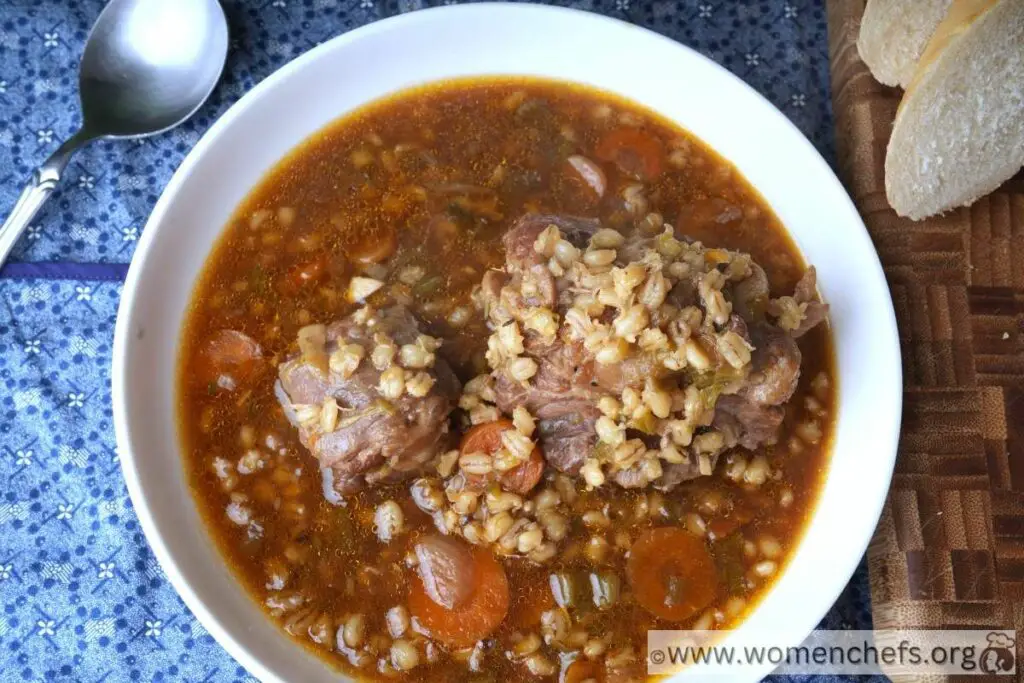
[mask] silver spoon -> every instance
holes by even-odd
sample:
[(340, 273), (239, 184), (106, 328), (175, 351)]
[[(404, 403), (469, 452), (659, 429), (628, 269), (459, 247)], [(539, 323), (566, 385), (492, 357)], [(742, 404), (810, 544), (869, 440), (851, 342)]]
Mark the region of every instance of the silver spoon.
[(112, 0), (101, 13), (88, 38), (80, 66), (79, 91), (83, 117), (82, 127), (58, 148), (36, 171), (0, 230), (0, 267), (5, 262), (16, 242), (55, 188), (74, 153), (85, 144), (99, 138), (123, 139), (147, 136), (165, 131), (187, 120), (208, 97), (219, 78), (226, 60), (228, 41), (226, 18), (217, 0)]

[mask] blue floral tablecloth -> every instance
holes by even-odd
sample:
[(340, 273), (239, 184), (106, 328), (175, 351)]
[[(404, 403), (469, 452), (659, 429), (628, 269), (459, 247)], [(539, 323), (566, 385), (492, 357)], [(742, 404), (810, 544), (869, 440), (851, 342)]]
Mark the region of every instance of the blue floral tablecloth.
[[(106, 682), (165, 681), (225, 683), (254, 680), (209, 635), (184, 606), (154, 558), (139, 527), (121, 475), (113, 431), (109, 381), (113, 331), (123, 275), (150, 210), (176, 167), (210, 124), (248, 89), (286, 62), (319, 43), (364, 24), (432, 4), (421, 0), (224, 0), (233, 39), (225, 76), (210, 100), (189, 123), (172, 132), (142, 141), (95, 143), (74, 159), (60, 188), (25, 235), (0, 280), (0, 681)], [(833, 151), (824, 2), (809, 0), (732, 2), (727, 0), (575, 0), (570, 5), (634, 22), (690, 45), (738, 74), (786, 113), (831, 162)], [(0, 216), (7, 215), (29, 172), (77, 127), (77, 66), (88, 30), (103, 6), (102, 0), (0, 0)], [(827, 627), (870, 627), (866, 571), (862, 568), (826, 619)]]

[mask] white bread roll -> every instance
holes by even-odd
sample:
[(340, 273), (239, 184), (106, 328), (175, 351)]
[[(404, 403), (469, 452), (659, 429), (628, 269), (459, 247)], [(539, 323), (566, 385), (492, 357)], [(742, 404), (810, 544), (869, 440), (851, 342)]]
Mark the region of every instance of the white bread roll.
[(912, 77), (920, 57), (934, 31), (945, 15), (952, 0), (868, 0), (861, 22), (857, 43), (858, 52), (876, 80), (890, 86), (906, 86)]
[(886, 190), (890, 205), (900, 214), (916, 220), (968, 204), (994, 190), (1024, 165), (1024, 0), (956, 0), (926, 48), (897, 112), (885, 162)]

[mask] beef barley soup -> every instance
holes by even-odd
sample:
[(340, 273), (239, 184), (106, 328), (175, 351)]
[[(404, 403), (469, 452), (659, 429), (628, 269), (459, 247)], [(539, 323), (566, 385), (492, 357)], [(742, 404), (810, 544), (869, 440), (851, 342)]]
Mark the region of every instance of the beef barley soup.
[(826, 306), (817, 298), (815, 280), (770, 209), (732, 166), (682, 129), (635, 105), (595, 90), (533, 79), (491, 78), (438, 83), (370, 104), (312, 136), (269, 173), (240, 206), (205, 267), (183, 333), (179, 380), (179, 414), (190, 481), (212, 535), (242, 584), (284, 630), (349, 675), (373, 681), (644, 681), (646, 631), (655, 628), (726, 628), (738, 622), (772, 584), (798, 541), (826, 468), (835, 409), (835, 374)]

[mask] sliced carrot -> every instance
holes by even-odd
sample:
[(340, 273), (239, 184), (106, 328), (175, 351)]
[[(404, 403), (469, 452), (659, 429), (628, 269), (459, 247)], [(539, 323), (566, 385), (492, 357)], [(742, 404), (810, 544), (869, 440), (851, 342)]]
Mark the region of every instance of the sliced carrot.
[[(460, 448), (462, 455), (476, 452), (493, 453), (502, 447), (501, 434), (505, 431), (515, 428), (513, 422), (507, 419), (500, 419), (495, 421), (474, 426), (463, 437)], [(545, 464), (543, 453), (538, 444), (534, 449), (527, 461), (504, 473), (500, 479), (501, 486), (509, 491), (522, 495), (529, 493), (539, 482), (542, 476)], [(484, 484), (484, 478), (470, 482), (477, 484)]]
[(509, 429), (514, 429), (513, 421), (506, 419), (499, 419), (492, 422), (476, 425), (466, 432), (461, 441), (460, 449), (462, 454), (477, 452), (492, 453), (498, 450), (501, 446), (501, 433)]
[(257, 342), (243, 333), (228, 328), (211, 334), (202, 345), (196, 370), (197, 378), (204, 383), (217, 382), (222, 375), (231, 374), (235, 380), (244, 380), (255, 368), (257, 363), (262, 357), (262, 350)]
[(541, 449), (538, 445), (531, 453), (530, 458), (525, 462), (504, 473), (500, 480), (501, 486), (506, 490), (521, 495), (526, 495), (538, 484), (542, 476), (545, 464)]
[(581, 683), (588, 680), (596, 681), (599, 683), (604, 683), (605, 679), (605, 673), (604, 666), (597, 662), (584, 659), (577, 659), (568, 666), (560, 678), (559, 683)]
[(661, 142), (655, 136), (640, 129), (632, 127), (622, 127), (609, 132), (602, 137), (595, 148), (595, 156), (603, 161), (614, 162), (621, 171), (640, 180), (652, 180), (661, 174), (664, 151)]
[(508, 610), (510, 601), (508, 581), (503, 567), (488, 551), (475, 547), (471, 549), (475, 562), (475, 583), (473, 592), (465, 603), (452, 609), (448, 609), (432, 600), (427, 594), (420, 580), (411, 581), (412, 586), (408, 600), (409, 609), (428, 636), (454, 648), (467, 647), (488, 636), (503, 620)]
[(713, 559), (701, 538), (679, 528), (662, 527), (648, 530), (633, 543), (627, 565), (627, 576), (638, 603), (657, 617), (672, 621), (682, 621), (691, 617), (716, 599), (718, 591), (718, 580)]

